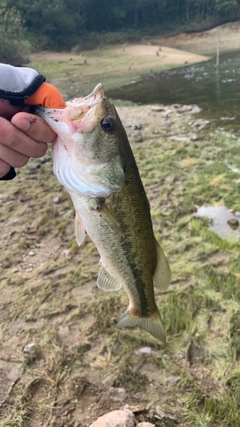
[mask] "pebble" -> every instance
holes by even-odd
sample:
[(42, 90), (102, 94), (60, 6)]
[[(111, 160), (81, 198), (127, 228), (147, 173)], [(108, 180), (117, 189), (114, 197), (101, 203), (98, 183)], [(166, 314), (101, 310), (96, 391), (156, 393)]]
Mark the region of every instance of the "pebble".
[(141, 422), (137, 424), (137, 427), (155, 427), (155, 424), (154, 424), (147, 422)]
[(16, 224), (22, 221), (21, 220), (20, 218), (14, 218), (11, 222), (13, 223), (11, 224)]
[(133, 138), (135, 142), (139, 143), (143, 142), (143, 139), (141, 135), (139, 134), (133, 134), (132, 137)]
[(111, 412), (110, 412), (100, 417), (93, 423), (88, 427), (135, 427), (135, 419), (134, 415), (131, 411), (127, 410), (116, 410)]
[(69, 210), (65, 212), (63, 216), (67, 218), (72, 217), (74, 215), (74, 211), (73, 210)]
[(166, 111), (166, 109), (160, 106), (154, 105), (156, 106), (151, 106), (151, 111), (157, 112), (161, 112)]
[(66, 249), (62, 251), (62, 255), (64, 256), (68, 256), (70, 254), (70, 250), (68, 249)]
[(23, 350), (24, 353), (33, 353), (35, 350), (35, 345), (34, 343), (30, 343), (26, 345)]
[(59, 216), (62, 216), (68, 218), (73, 216), (74, 211), (73, 210), (69, 210), (67, 211), (61, 211), (59, 212)]
[(58, 204), (61, 203), (61, 197), (58, 196), (54, 198), (53, 201), (54, 204)]
[(117, 388), (111, 387), (109, 391), (109, 398), (113, 401), (121, 401), (125, 400), (125, 399), (127, 395), (126, 390), (123, 388)]
[(166, 383), (169, 384), (176, 384), (181, 381), (181, 377), (179, 376), (170, 376), (166, 378)]
[(182, 112), (187, 112), (192, 111), (192, 106), (190, 105), (183, 105), (181, 109)]
[(32, 173), (36, 171), (41, 166), (40, 163), (32, 162), (30, 164), (29, 162), (27, 166), (29, 173)]
[(150, 347), (143, 347), (141, 348), (140, 348), (134, 351), (135, 354), (138, 355), (143, 355), (147, 357), (153, 354), (154, 354), (154, 350)]
[(2, 268), (6, 269), (10, 268), (11, 264), (9, 260), (4, 260), (0, 265)]

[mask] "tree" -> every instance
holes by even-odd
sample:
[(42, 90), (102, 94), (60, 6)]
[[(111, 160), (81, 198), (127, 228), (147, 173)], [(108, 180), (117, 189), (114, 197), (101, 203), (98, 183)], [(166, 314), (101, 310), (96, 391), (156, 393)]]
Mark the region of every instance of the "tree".
[(26, 57), (30, 50), (30, 44), (25, 38), (25, 33), (24, 24), (19, 11), (14, 7), (8, 9), (5, 4), (0, 4), (0, 41), (1, 39), (0, 48), (0, 61), (4, 63), (8, 63), (14, 65), (21, 65), (26, 61)]

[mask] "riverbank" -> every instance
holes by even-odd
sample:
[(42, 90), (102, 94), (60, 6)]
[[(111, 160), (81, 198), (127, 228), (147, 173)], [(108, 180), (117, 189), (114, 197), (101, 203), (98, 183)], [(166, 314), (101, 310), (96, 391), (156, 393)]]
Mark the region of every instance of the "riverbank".
[(37, 69), (47, 77), (48, 81), (57, 87), (62, 93), (66, 99), (70, 99), (88, 94), (98, 82), (103, 83), (106, 90), (112, 89), (129, 83), (138, 79), (150, 72), (157, 72), (174, 67), (195, 63), (208, 60), (208, 57), (175, 49), (171, 47), (160, 46), (155, 46), (146, 43), (135, 45), (109, 46), (89, 51), (85, 51), (78, 55), (71, 53), (55, 53), (44, 52), (31, 55), (29, 66)]
[(158, 72), (168, 69), (208, 60), (216, 55), (216, 48), (218, 33), (220, 38), (220, 54), (226, 51), (240, 50), (240, 22), (226, 24), (208, 31), (188, 34), (184, 33), (173, 37), (146, 37), (138, 44), (113, 45), (82, 52), (78, 55), (71, 53), (42, 52), (30, 55), (30, 66), (37, 69), (46, 76), (49, 82), (57, 86), (67, 100), (68, 99), (88, 94), (98, 82), (102, 82), (107, 90), (113, 89), (139, 79), (152, 72)]
[(207, 31), (192, 33), (182, 33), (176, 36), (170, 37), (147, 37), (142, 40), (147, 43), (152, 43), (156, 45), (162, 45), (191, 52), (197, 54), (211, 56), (211, 57), (216, 55), (217, 38), (219, 37), (219, 45), (220, 53), (235, 51), (240, 49), (240, 21), (229, 23), (219, 26)]

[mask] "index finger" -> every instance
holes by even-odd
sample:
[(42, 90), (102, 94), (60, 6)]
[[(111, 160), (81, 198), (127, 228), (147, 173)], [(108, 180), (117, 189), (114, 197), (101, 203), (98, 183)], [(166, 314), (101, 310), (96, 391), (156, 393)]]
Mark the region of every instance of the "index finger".
[(44, 142), (37, 141), (32, 138), (20, 130), (7, 120), (1, 117), (0, 118), (0, 144), (7, 147), (12, 150), (16, 152), (24, 155), (28, 157), (32, 157), (37, 158), (42, 157), (45, 153), (47, 149), (47, 144)]
[(56, 134), (48, 125), (44, 120), (37, 116), (33, 114), (23, 112), (19, 112), (12, 117), (11, 123), (17, 128), (23, 132), (31, 138), (38, 142), (53, 143), (56, 138)]

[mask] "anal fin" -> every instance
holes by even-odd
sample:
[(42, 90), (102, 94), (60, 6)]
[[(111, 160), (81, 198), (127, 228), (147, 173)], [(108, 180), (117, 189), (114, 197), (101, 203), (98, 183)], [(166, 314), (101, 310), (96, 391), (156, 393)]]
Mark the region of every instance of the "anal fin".
[(101, 289), (107, 291), (116, 291), (120, 289), (121, 289), (121, 284), (118, 283), (110, 274), (102, 264), (100, 267), (100, 269), (98, 275), (97, 282), (97, 286)]

